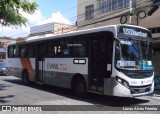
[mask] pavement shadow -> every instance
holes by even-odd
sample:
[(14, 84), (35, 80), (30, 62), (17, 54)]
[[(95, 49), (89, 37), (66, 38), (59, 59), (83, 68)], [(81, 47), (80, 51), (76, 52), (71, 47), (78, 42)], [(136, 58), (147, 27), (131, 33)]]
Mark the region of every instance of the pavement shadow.
[[(23, 85), (21, 86), (26, 86), (22, 80), (23, 79), (16, 78), (18, 79), (3, 79), (3, 81), (9, 82), (14, 84)], [(30, 87), (30, 84), (29, 85)]]
[(97, 105), (102, 106), (116, 106), (114, 107), (121, 106), (132, 106), (141, 104), (149, 102), (149, 100), (146, 100), (138, 98), (122, 97), (109, 96), (103, 95), (91, 94), (91, 92), (87, 98), (81, 98), (74, 96), (71, 90), (58, 87), (46, 85), (40, 85), (33, 83), (28, 84), (30, 85), (25, 85), (21, 79), (5, 79), (7, 80), (3, 80), (5, 81), (16, 84), (25, 86), (38, 89), (39, 90), (45, 91), (48, 92), (62, 96), (67, 97), (72, 99), (86, 102)]
[(110, 96), (102, 95), (90, 94), (90, 102), (94, 101), (94, 104), (104, 105), (105, 107), (105, 105), (110, 106), (114, 106), (116, 107), (119, 106), (117, 107), (122, 106), (132, 106), (141, 104), (149, 102), (149, 100), (140, 99), (140, 98), (125, 97)]
[[(0, 96), (0, 104), (8, 102), (9, 102), (11, 101), (5, 99), (10, 98), (14, 97), (14, 95), (2, 96), (1, 97), (1, 93)], [(6, 90), (7, 87), (12, 87), (10, 85), (0, 84), (0, 94), (1, 92), (1, 91)]]
[(7, 100), (5, 99), (12, 98), (15, 96), (13, 95), (9, 95), (7, 96), (0, 96), (0, 104), (6, 103), (11, 101)]
[(9, 85), (0, 84), (0, 91), (5, 90), (6, 90), (7, 87), (12, 87)]
[(11, 75), (5, 74), (0, 74), (0, 78), (2, 76), (9, 76)]

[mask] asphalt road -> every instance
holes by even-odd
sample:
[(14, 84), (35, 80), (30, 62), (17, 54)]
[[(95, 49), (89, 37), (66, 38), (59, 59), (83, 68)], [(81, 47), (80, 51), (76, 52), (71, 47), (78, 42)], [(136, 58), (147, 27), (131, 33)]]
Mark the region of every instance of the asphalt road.
[[(75, 97), (70, 90), (46, 85), (44, 86), (32, 83), (29, 85), (25, 85), (22, 80), (12, 76), (0, 76), (0, 105), (63, 105), (76, 105), (81, 106), (79, 105), (86, 106), (93, 105), (99, 107), (104, 107), (108, 108), (108, 106), (111, 110), (116, 109), (120, 107), (132, 106), (145, 105), (160, 105), (160, 96), (159, 92), (153, 95), (137, 97), (137, 98), (116, 97), (107, 96), (92, 94), (91, 94), (86, 98), (84, 99)], [(141, 111), (139, 113), (149, 114), (151, 112)], [(121, 112), (110, 111), (110, 113), (119, 113)], [(126, 111), (122, 111), (123, 114), (127, 113)], [(84, 113), (88, 113), (89, 114), (88, 112), (84, 111)], [(157, 112), (153, 112), (157, 114), (159, 113)], [(97, 114), (97, 112), (93, 111)], [(61, 113), (63, 112), (59, 112), (57, 113)], [(131, 112), (129, 113), (133, 113), (135, 112)], [(105, 113), (104, 110), (103, 113)]]

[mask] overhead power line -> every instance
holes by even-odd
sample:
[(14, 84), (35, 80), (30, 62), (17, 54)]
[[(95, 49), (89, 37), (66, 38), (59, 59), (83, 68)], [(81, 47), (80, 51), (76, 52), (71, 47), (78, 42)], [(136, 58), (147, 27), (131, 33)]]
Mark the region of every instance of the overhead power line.
[[(98, 17), (101, 18), (107, 17), (109, 18), (102, 19), (98, 21), (93, 22), (80, 26), (79, 27), (79, 28), (90, 25), (105, 21), (117, 18), (122, 16), (123, 15), (129, 15), (132, 13), (130, 11), (122, 14), (120, 14), (119, 13), (124, 11), (128, 9), (130, 9), (130, 7), (126, 7), (128, 8), (124, 8), (121, 10), (117, 10), (117, 12), (112, 13), (112, 12), (107, 14), (104, 16)], [(136, 9), (132, 11), (135, 13), (137, 13), (142, 10), (146, 10), (146, 9), (151, 7), (153, 4), (151, 3), (147, 5), (145, 5), (143, 4), (147, 2), (145, 1), (141, 2), (143, 1), (138, 2), (141, 3), (136, 5), (138, 6), (135, 6), (139, 8), (135, 8)], [(119, 15), (113, 16), (111, 15), (114, 15), (117, 14)], [(142, 7), (138, 7), (141, 6), (142, 5)]]
[[(144, 6), (140, 8), (143, 9), (145, 7), (149, 7), (150, 5), (150, 8), (152, 4), (153, 5), (152, 3), (146, 6), (143, 5), (149, 3), (150, 0), (146, 0), (148, 1), (145, 0), (143, 1), (139, 1), (136, 3), (136, 7), (142, 6)], [(108, 17), (110, 18), (105, 19), (95, 22), (90, 23), (82, 26), (78, 26), (78, 28), (79, 28), (89, 25), (101, 22), (108, 20), (109, 20), (120, 17), (122, 14), (117, 15), (112, 17)], [(111, 15), (119, 13), (126, 10), (130, 8), (131, 7), (127, 7), (125, 8), (124, 8), (120, 10), (114, 11), (114, 13), (112, 12), (109, 13), (107, 11), (106, 14), (107, 12), (108, 14), (104, 16), (111, 16)], [(74, 17), (69, 18), (69, 20), (70, 20), (74, 18), (84, 18), (81, 16), (85, 16), (85, 13), (83, 13), (79, 15)], [(95, 13), (100, 10), (98, 8), (94, 10), (94, 14)], [(28, 33), (29, 32), (25, 32), (17, 35), (13, 35), (16, 36)], [(100, 13), (96, 15), (100, 15), (103, 13)], [(136, 9), (134, 10), (138, 10), (140, 9)], [(129, 13), (131, 12), (127, 12), (127, 14)], [(83, 4), (86, 3), (85, 1)], [(86, 1), (88, 2), (90, 0)], [(43, 30), (45, 28), (44, 26)], [(46, 28), (48, 27), (47, 25)], [(81, 3), (80, 5), (82, 5)]]
[[(67, 9), (61, 12), (62, 13), (64, 13), (75, 8), (76, 7), (80, 6), (88, 2), (92, 1), (93, 0), (88, 0), (84, 2), (83, 2), (77, 6), (77, 5)], [(15, 34), (10, 37), (12, 37), (15, 36), (13, 37), (25, 34), (28, 34), (28, 32), (22, 32), (24, 33), (16, 34)], [(36, 26), (34, 25), (29, 25), (32, 26)], [(63, 22), (62, 21), (62, 23), (63, 23)]]

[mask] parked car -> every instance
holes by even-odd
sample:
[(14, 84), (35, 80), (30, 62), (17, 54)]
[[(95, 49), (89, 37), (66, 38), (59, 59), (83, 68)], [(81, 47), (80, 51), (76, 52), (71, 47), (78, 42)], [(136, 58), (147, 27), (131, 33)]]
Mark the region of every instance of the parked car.
[(4, 62), (0, 62), (0, 75), (7, 75), (6, 68), (6, 63)]

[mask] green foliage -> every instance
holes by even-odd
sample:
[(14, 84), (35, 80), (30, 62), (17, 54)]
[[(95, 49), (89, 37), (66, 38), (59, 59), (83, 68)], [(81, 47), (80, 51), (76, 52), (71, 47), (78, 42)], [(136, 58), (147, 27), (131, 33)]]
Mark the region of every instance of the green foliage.
[(22, 38), (20, 37), (15, 40), (18, 41), (25, 40), (25, 38)]
[(36, 2), (32, 2), (31, 4), (28, 0), (0, 0), (0, 24), (4, 26), (8, 26), (13, 25), (20, 26), (25, 25), (25, 24), (27, 21), (27, 19), (20, 14), (20, 10), (21, 11), (31, 14), (35, 12), (33, 11), (35, 11), (37, 6)]

